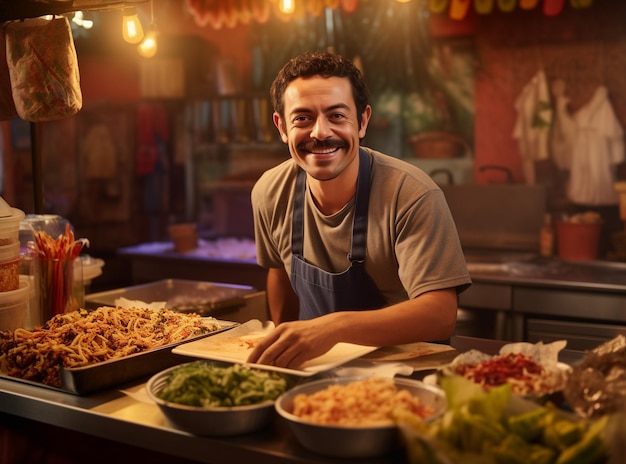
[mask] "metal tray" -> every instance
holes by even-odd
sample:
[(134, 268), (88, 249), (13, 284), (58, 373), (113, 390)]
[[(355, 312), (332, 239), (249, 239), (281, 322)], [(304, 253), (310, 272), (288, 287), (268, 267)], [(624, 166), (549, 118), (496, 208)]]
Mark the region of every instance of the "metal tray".
[(238, 326), (240, 323), (217, 320), (222, 328), (207, 334), (203, 334), (150, 350), (82, 367), (63, 369), (61, 373), (62, 386), (60, 388), (0, 373), (1, 378), (78, 395), (84, 395), (108, 388), (112, 388), (135, 380), (150, 376), (166, 368), (188, 361), (188, 357), (172, 354), (172, 349), (180, 344), (212, 336)]
[(151, 283), (139, 285), (103, 292), (86, 295), (85, 302), (88, 309), (94, 309), (100, 306), (115, 306), (115, 300), (122, 297), (131, 300), (140, 300), (148, 303), (157, 302), (165, 302), (166, 308), (186, 313), (194, 312), (203, 316), (216, 316), (225, 311), (246, 305), (244, 297), (257, 291), (254, 287), (238, 285), (175, 279), (166, 279)]

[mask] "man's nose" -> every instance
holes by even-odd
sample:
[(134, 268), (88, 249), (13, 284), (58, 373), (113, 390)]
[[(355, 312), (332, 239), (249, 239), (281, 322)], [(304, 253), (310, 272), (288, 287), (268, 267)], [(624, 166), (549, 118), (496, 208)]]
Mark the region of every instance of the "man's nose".
[(328, 138), (332, 133), (329, 122), (326, 118), (322, 117), (317, 118), (313, 127), (310, 134), (311, 138), (316, 138), (314, 139), (322, 140)]

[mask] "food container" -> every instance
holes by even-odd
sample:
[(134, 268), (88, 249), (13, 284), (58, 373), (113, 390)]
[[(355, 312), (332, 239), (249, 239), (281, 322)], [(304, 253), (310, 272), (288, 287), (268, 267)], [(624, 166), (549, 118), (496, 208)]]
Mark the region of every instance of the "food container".
[(28, 276), (19, 276), (19, 288), (12, 291), (0, 292), (0, 330), (14, 330), (23, 327), (29, 306), (29, 302), (31, 294), (31, 290)]
[(16, 290), (19, 288), (19, 273), (20, 251), (20, 243), (16, 241), (16, 242), (0, 246), (0, 292)]
[(16, 208), (9, 208), (10, 215), (0, 217), (0, 246), (8, 245), (15, 243), (19, 243), (19, 232), (20, 222), (25, 216), (24, 212)]
[[(299, 394), (309, 395), (334, 385), (340, 384), (344, 385), (363, 378), (351, 377), (323, 379), (302, 384), (291, 389), (276, 400), (275, 408), (279, 415), (287, 421), (290, 428), (300, 444), (304, 447), (314, 452), (325, 455), (343, 458), (369, 458), (389, 454), (399, 447), (401, 443), (401, 436), (398, 427), (393, 424), (388, 425), (353, 427), (334, 425), (322, 425), (309, 422), (293, 415), (294, 399)], [(425, 420), (430, 421), (440, 416), (445, 412), (447, 405), (445, 393), (439, 387), (426, 384), (420, 381), (411, 379), (395, 378), (394, 382), (398, 390), (405, 389), (420, 400), (423, 404), (433, 408), (434, 414)]]
[(98, 258), (94, 258), (88, 255), (82, 255), (80, 258), (82, 265), (82, 280), (85, 294), (89, 293), (90, 286), (93, 279), (99, 277), (102, 273), (102, 269), (105, 264), (104, 260)]
[(557, 221), (557, 239), (558, 255), (560, 259), (571, 261), (589, 261), (597, 259), (599, 254), (600, 241), (603, 223), (579, 223), (567, 221)]
[(187, 252), (197, 248), (197, 227), (195, 223), (184, 223), (182, 224), (175, 224), (168, 227), (169, 234), (174, 244), (175, 251), (181, 253)]
[(205, 316), (215, 316), (240, 307), (246, 304), (245, 296), (255, 292), (254, 288), (247, 286), (176, 279), (166, 279), (160, 281), (113, 290), (89, 294), (85, 299), (87, 309), (94, 309), (99, 306), (116, 306), (116, 299), (123, 298), (131, 300), (139, 300), (147, 303), (164, 302), (166, 308), (182, 312), (193, 312)]
[[(146, 385), (147, 394), (158, 406), (166, 417), (179, 428), (195, 435), (210, 436), (228, 436), (244, 434), (258, 430), (269, 424), (275, 417), (274, 401), (266, 401), (258, 404), (228, 407), (202, 407), (190, 406), (168, 402), (160, 399), (157, 395), (165, 386), (172, 371), (181, 366), (174, 366), (159, 373), (150, 378)], [(227, 367), (227, 364), (220, 364)]]
[(416, 158), (431, 158), (448, 159), (461, 157), (468, 151), (467, 144), (459, 135), (444, 132), (435, 131), (431, 132), (425, 132), (409, 137), (409, 143)]

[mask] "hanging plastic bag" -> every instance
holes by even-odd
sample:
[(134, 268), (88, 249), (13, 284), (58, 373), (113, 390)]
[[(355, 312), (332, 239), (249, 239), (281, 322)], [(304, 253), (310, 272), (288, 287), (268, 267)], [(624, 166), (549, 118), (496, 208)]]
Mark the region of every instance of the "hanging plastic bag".
[(13, 98), (18, 115), (24, 120), (35, 122), (60, 119), (76, 114), (82, 107), (82, 98), (77, 57), (68, 19), (64, 17), (58, 17), (51, 20), (41, 18), (29, 19), (8, 24), (6, 28), (6, 51)]
[(18, 116), (12, 94), (9, 70), (7, 65), (6, 58), (5, 31), (3, 27), (0, 31), (0, 120), (9, 120), (17, 118)]

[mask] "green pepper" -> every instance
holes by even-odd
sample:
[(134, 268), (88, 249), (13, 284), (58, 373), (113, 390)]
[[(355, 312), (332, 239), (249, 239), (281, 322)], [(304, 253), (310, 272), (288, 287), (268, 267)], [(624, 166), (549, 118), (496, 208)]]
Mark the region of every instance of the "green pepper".
[(557, 457), (557, 451), (549, 447), (537, 444), (530, 445), (530, 453), (528, 457), (527, 463), (538, 464), (551, 464), (555, 462)]
[(508, 426), (511, 431), (525, 439), (526, 441), (530, 442), (535, 440), (542, 435), (546, 422), (552, 412), (551, 410), (545, 407), (541, 407), (525, 413), (509, 417), (508, 420)]
[(485, 447), (499, 443), (507, 436), (507, 432), (501, 424), (497, 422), (489, 420), (482, 416), (474, 415), (467, 417), (462, 438), (461, 449), (478, 452), (482, 452)]
[(556, 420), (549, 422), (544, 429), (542, 440), (545, 444), (561, 451), (577, 442), (581, 440), (585, 432), (587, 427), (584, 421), (572, 421), (564, 419), (556, 419)]
[(492, 449), (492, 453), (497, 464), (554, 464), (557, 455), (556, 451), (544, 446), (537, 444), (530, 444), (521, 437), (514, 434), (509, 434), (502, 442), (499, 446)]
[(519, 436), (514, 434), (510, 434), (497, 446), (492, 448), (490, 451), (492, 453), (497, 464), (528, 464), (529, 445), (524, 439)]
[(607, 417), (605, 416), (592, 424), (586, 432), (581, 440), (575, 443), (563, 450), (557, 460), (557, 464), (588, 464), (598, 462), (606, 457), (608, 451), (605, 443), (602, 438), (601, 434), (607, 422)]

